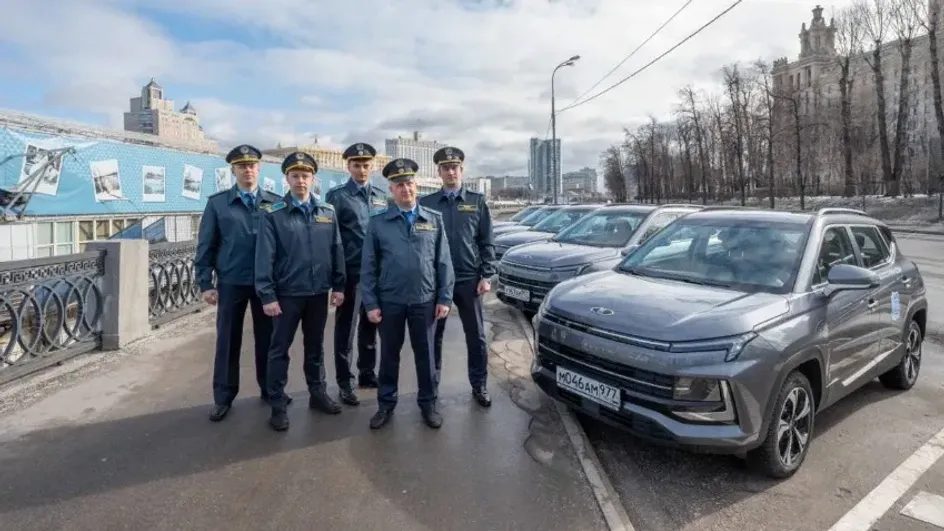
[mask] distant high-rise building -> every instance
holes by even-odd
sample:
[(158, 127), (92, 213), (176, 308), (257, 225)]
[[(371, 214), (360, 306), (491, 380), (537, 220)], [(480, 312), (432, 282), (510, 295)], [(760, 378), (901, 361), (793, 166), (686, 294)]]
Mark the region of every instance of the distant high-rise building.
[(560, 139), (553, 140), (542, 140), (533, 137), (530, 142), (529, 167), (529, 181), (533, 187), (532, 194), (538, 198), (553, 198), (554, 168), (560, 166)]
[(447, 146), (434, 140), (425, 140), (419, 131), (414, 131), (412, 137), (399, 137), (385, 140), (385, 146), (386, 154), (392, 158), (408, 158), (414, 160), (419, 166), (417, 177), (418, 190), (420, 194), (431, 193), (441, 188), (442, 184), (437, 173), (436, 165), (433, 161), (433, 156), (436, 151)]
[(141, 96), (129, 99), (130, 111), (124, 113), (124, 127), (126, 131), (153, 135), (174, 140), (180, 143), (189, 144), (198, 149), (216, 150), (217, 146), (214, 141), (206, 139), (195, 108), (188, 102), (178, 111), (174, 111), (174, 100), (164, 99), (163, 88), (152, 78), (149, 83), (142, 88)]

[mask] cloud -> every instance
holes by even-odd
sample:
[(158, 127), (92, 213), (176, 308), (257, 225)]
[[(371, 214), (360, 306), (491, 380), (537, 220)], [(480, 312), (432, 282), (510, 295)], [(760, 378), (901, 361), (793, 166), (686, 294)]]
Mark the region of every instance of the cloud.
[[(384, 139), (421, 130), (429, 138), (458, 145), (467, 152), (471, 174), (526, 174), (529, 138), (549, 136), (551, 70), (561, 61), (577, 53), (583, 58), (574, 66), (560, 69), (555, 77), (558, 108), (573, 102), (683, 4), (683, 0), (355, 0), (313, 3), (308, 0), (272, 0), (262, 3), (246, 0), (166, 0), (158, 2), (139, 0), (14, 0), (6, 2), (0, 28), (0, 41), (15, 54), (0, 53), (0, 62), (28, 65), (29, 82), (42, 82), (48, 106), (100, 114), (113, 122), (149, 78), (156, 77), (170, 98), (193, 101), (207, 133), (225, 143), (249, 141), (265, 147), (309, 142), (317, 135), (320, 143), (366, 141), (382, 147)], [(710, 84), (724, 64), (798, 53), (798, 27), (809, 20), (815, 1), (753, 0), (743, 3), (720, 21), (639, 76), (594, 101), (558, 115), (564, 169), (597, 165), (599, 152), (622, 138), (622, 127), (645, 121), (648, 114), (671, 115), (680, 86)], [(728, 0), (698, 0), (596, 90), (602, 89), (646, 63), (729, 5)]]

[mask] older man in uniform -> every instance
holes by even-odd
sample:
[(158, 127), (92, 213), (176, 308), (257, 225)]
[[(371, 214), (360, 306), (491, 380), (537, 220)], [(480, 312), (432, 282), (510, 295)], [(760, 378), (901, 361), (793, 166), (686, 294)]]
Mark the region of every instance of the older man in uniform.
[(358, 143), (350, 146), (343, 152), (350, 178), (347, 183), (331, 189), (326, 196), (326, 201), (334, 207), (337, 217), (344, 249), (346, 268), (346, 286), (344, 292), (346, 303), (335, 311), (334, 356), (340, 400), (350, 405), (357, 405), (359, 401), (352, 388), (353, 375), (351, 371), (355, 324), (357, 329), (358, 354), (357, 358), (358, 382), (360, 387), (377, 387), (376, 367), (376, 345), (377, 327), (367, 319), (358, 292), (362, 251), (367, 224), (371, 213), (385, 209), (387, 202), (385, 190), (371, 184), (369, 180), (376, 149), (367, 143)]
[[(434, 153), (433, 159), (443, 183), (442, 190), (423, 197), (420, 202), (423, 206), (441, 212), (448, 239), (455, 275), (454, 302), (458, 310), (466, 342), (468, 376), (474, 398), (482, 407), (490, 407), (491, 399), (487, 390), (487, 362), (488, 351), (484, 328), (482, 296), (490, 290), (490, 279), (495, 273), (495, 258), (491, 215), (484, 195), (465, 189), (462, 182), (465, 154), (461, 149), (454, 147), (445, 147)], [(447, 319), (442, 319), (437, 324), (435, 336), (435, 361), (437, 380), (441, 374), (443, 337)]]
[(374, 214), (370, 219), (364, 245), (361, 275), (361, 289), (368, 320), (379, 325), (381, 341), (378, 399), (378, 411), (370, 420), (370, 427), (377, 430), (390, 420), (398, 399), (398, 380), (401, 349), (408, 329), (413, 352), (418, 386), (417, 401), (426, 424), (432, 428), (439, 428), (443, 420), (437, 406), (437, 382), (435, 377), (432, 345), (436, 321), (446, 317), (450, 310), (454, 279), (449, 247), (441, 216), (417, 203), (417, 187), (414, 178), (419, 166), (415, 161), (400, 158), (392, 161), (383, 168), (383, 176), (388, 179), (393, 202), (386, 211)]
[(270, 206), (262, 219), (255, 261), (255, 286), (266, 314), (274, 318), (274, 332), (268, 356), (267, 379), (267, 394), (272, 413), (269, 423), (275, 431), (284, 431), (290, 426), (286, 411), (288, 398), (284, 391), (288, 379), (289, 351), (300, 322), (302, 327), (304, 347), (303, 368), (310, 396), (309, 407), (330, 414), (341, 413), (341, 406), (330, 398), (326, 391), (323, 342), (330, 294), (330, 305), (337, 307), (344, 302), (345, 274), (343, 249), (334, 208), (311, 194), (317, 163), (309, 154), (297, 152), (289, 155), (281, 166), (291, 190), (282, 200)]
[(254, 266), (257, 232), (262, 210), (281, 200), (279, 196), (263, 190), (259, 186), (259, 164), (263, 154), (251, 145), (240, 145), (229, 152), (226, 159), (237, 182), (232, 188), (214, 194), (209, 197), (200, 223), (195, 261), (197, 281), (205, 303), (218, 306), (216, 321), (217, 333), (213, 377), (213, 392), (215, 405), (210, 415), (210, 421), (220, 421), (227, 415), (239, 389), (240, 354), (247, 306), (251, 308), (254, 336), (256, 379), (261, 391), (261, 399), (266, 400), (266, 362), (272, 331), (272, 321), (263, 311), (262, 304), (254, 289)]

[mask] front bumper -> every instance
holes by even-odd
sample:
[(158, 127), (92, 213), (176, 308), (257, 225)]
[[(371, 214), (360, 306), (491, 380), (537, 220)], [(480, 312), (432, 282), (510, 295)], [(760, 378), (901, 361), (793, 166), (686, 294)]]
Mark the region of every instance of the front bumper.
[[(522, 310), (535, 313), (547, 295), (558, 283), (573, 277), (575, 271), (556, 271), (544, 268), (524, 266), (516, 264), (512, 265), (503, 262), (499, 267), (498, 284), (496, 292), (497, 297), (504, 303)], [(513, 291), (515, 296), (508, 294)]]
[[(761, 381), (774, 379), (774, 368), (757, 360), (725, 362), (722, 353), (674, 353), (652, 350), (622, 342), (571, 326), (571, 322), (553, 315), (545, 315), (534, 318), (537, 351), (531, 369), (532, 378), (546, 394), (565, 405), (652, 443), (706, 453), (741, 454), (763, 443), (763, 416), (770, 392)], [(618, 405), (605, 406), (594, 400), (561, 387), (556, 380), (558, 367), (618, 389)], [(672, 391), (679, 377), (720, 381), (720, 401), (711, 403), (682, 401), (675, 398)], [(703, 409), (730, 415), (730, 419), (723, 421), (692, 420), (689, 416)]]

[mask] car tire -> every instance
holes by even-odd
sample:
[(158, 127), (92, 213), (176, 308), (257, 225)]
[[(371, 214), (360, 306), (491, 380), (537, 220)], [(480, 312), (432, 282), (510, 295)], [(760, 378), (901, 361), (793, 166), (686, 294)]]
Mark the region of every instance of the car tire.
[(772, 410), (766, 437), (763, 444), (748, 455), (748, 459), (753, 466), (766, 475), (776, 479), (790, 478), (800, 467), (805, 459), (812, 441), (815, 412), (815, 401), (813, 391), (808, 379), (798, 371), (793, 371), (786, 378), (777, 396), (775, 406)]
[(920, 372), (922, 357), (923, 334), (919, 325), (915, 320), (911, 320), (904, 333), (905, 353), (898, 365), (879, 377), (882, 384), (888, 388), (898, 390), (909, 390), (914, 386), (918, 379)]

